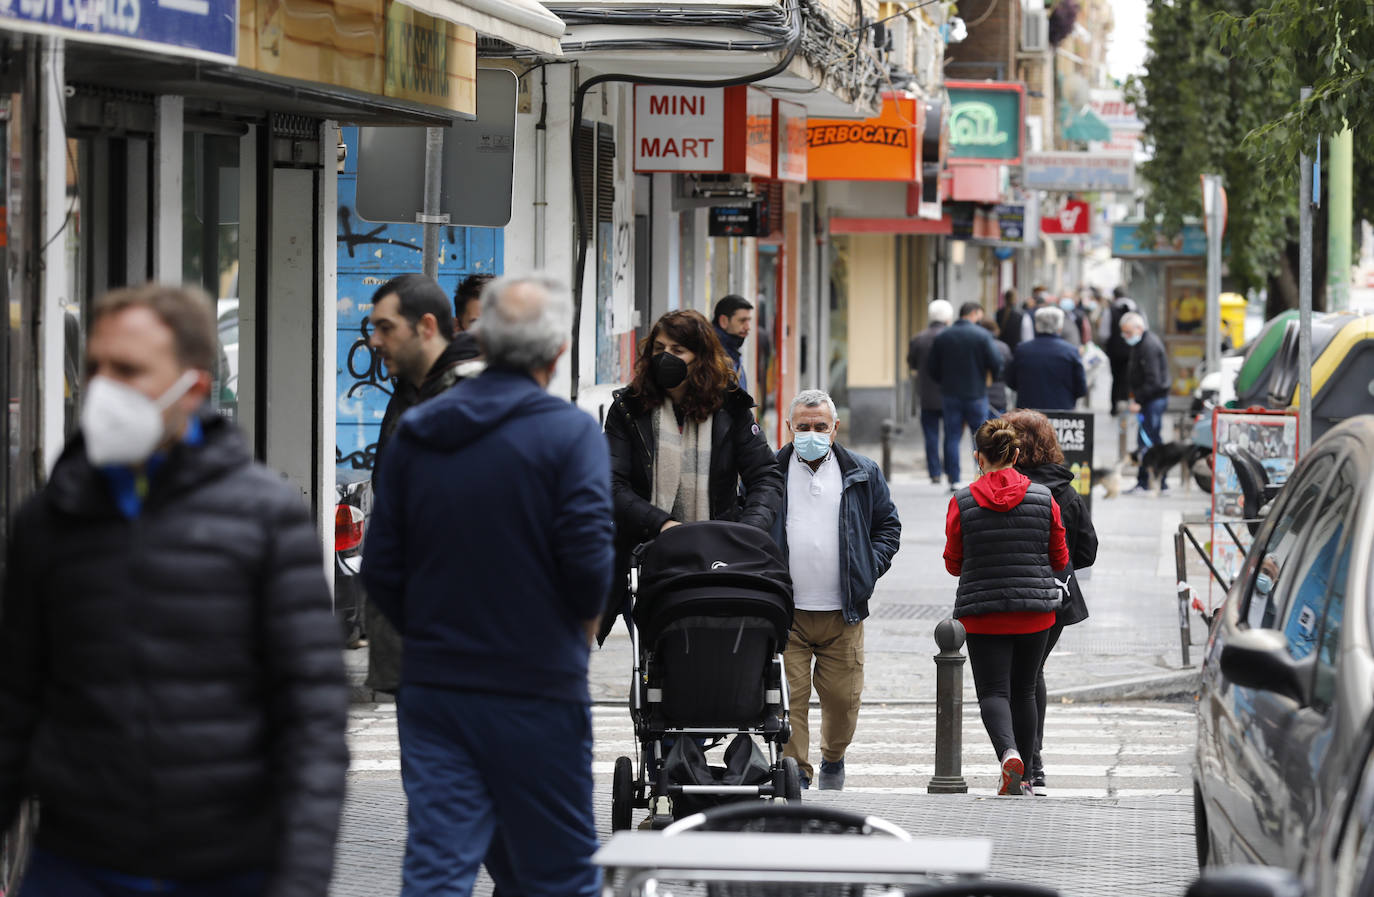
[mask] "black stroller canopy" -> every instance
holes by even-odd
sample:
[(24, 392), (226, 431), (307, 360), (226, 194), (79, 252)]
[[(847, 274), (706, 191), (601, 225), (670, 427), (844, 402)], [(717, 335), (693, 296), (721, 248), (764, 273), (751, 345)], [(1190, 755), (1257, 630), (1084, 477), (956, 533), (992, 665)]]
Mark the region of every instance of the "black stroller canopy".
[(634, 612), (635, 622), (651, 640), (668, 623), (688, 613), (696, 615), (761, 617), (776, 626), (782, 639), (790, 628), (793, 611), (792, 586), (788, 565), (769, 534), (750, 525), (724, 521), (711, 521), (681, 525), (662, 533), (646, 551), (640, 564), (638, 596)]

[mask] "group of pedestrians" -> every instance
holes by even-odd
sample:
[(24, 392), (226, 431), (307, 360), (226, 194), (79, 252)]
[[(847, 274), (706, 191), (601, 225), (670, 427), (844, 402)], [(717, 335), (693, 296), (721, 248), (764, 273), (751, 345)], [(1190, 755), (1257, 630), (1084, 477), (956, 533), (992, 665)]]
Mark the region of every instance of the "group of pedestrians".
[[(495, 279), (453, 305), (433, 280), (410, 274), (382, 285), (372, 299), (371, 342), (397, 379), (384, 426), (362, 574), (372, 603), (392, 629), (387, 686), (395, 691), (408, 824), (403, 895), (468, 894), (483, 864), (502, 893), (597, 894), (588, 664), (591, 644), (626, 610), (629, 549), (671, 527), (709, 520), (739, 521), (769, 532), (787, 556), (797, 610), (784, 658), (792, 700), (788, 753), (819, 788), (841, 789), (863, 690), (863, 624), (875, 586), (901, 545), (901, 523), (879, 465), (841, 444), (839, 412), (826, 392), (802, 391), (788, 408), (789, 445), (769, 448), (722, 333), (747, 336), (748, 307), (725, 308), (713, 324), (695, 311), (670, 312), (652, 326), (628, 386), (617, 392), (604, 424), (547, 391), (572, 329), (572, 303), (560, 283), (540, 277)], [(344, 790), (347, 694), (317, 532), (295, 489), (255, 462), (238, 431), (206, 405), (217, 345), (210, 301), (194, 290), (151, 285), (102, 296), (93, 306), (80, 430), (10, 532), (0, 646), (0, 825), (12, 821), (29, 795), (44, 807), (24, 897), (115, 897), (154, 892), (183, 897), (314, 897), (327, 891)], [(1095, 553), (1095, 540), (1043, 416), (987, 420), (978, 378), (1002, 364), (977, 324), (982, 310), (967, 309), (929, 349), (954, 417), (974, 430), (981, 478), (951, 498), (946, 565), (961, 577), (954, 614), (966, 623), (981, 710), (1004, 770), (1003, 792), (1020, 793), (1028, 756), (1034, 781), (1043, 696), (1035, 697), (1041, 668), (1060, 628), (1087, 613), (1059, 596)], [(820, 769), (809, 764), (808, 697), (813, 687), (821, 701)]]
[[(1151, 447), (1162, 443), (1161, 425), (1173, 379), (1166, 349), (1122, 287), (1114, 288), (1112, 302), (1103, 305), (1095, 289), (1080, 298), (1066, 297), (1057, 300), (1038, 286), (1027, 303), (1018, 303), (1013, 289), (1005, 292), (996, 323), (989, 321), (979, 303), (964, 303), (956, 321), (951, 303), (938, 299), (928, 305), (927, 327), (911, 339), (906, 362), (915, 380), (914, 404), (918, 407), (928, 474), (932, 483), (956, 491), (961, 483), (959, 449), (965, 428), (972, 434), (984, 420), (1007, 412), (1014, 394), (1016, 408), (1066, 412), (1075, 409), (1088, 393), (1087, 368), (1105, 355), (1112, 375), (1112, 414), (1128, 411), (1138, 417), (1138, 459)], [(1148, 470), (1142, 463), (1134, 492), (1150, 491)], [(1095, 319), (1101, 350), (1093, 341)]]

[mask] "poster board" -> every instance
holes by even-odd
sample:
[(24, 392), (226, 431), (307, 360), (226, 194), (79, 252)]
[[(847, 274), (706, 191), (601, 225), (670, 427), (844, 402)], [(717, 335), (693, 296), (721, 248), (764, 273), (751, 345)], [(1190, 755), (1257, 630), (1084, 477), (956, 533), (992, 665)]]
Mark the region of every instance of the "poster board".
[(1094, 415), (1090, 413), (1059, 411), (1042, 411), (1054, 429), (1065, 459), (1064, 464), (1073, 474), (1072, 487), (1082, 498), (1090, 514), (1092, 509), (1092, 470), (1094, 447)]
[[(1244, 519), (1244, 498), (1234, 464), (1224, 449), (1231, 444), (1252, 452), (1263, 467), (1271, 484), (1280, 485), (1286, 482), (1297, 462), (1298, 419), (1295, 411), (1238, 410), (1219, 408), (1213, 412), (1213, 446), (1212, 531), (1211, 548), (1212, 562), (1223, 575), (1232, 580), (1240, 571), (1248, 545), (1238, 546), (1222, 524), (1228, 522), (1237, 533), (1249, 532), (1241, 523)], [(1218, 606), (1222, 598), (1219, 587), (1213, 580), (1209, 610)]]

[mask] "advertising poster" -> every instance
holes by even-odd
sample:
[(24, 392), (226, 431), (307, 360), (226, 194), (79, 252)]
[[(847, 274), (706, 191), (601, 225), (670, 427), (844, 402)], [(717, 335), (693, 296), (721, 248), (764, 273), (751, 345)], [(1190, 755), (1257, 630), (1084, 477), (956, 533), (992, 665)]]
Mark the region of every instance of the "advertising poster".
[(1072, 486), (1082, 497), (1090, 514), (1092, 507), (1092, 471), (1094, 444), (1094, 414), (1060, 411), (1044, 411), (1045, 415), (1053, 426), (1065, 459), (1064, 464), (1073, 474)]

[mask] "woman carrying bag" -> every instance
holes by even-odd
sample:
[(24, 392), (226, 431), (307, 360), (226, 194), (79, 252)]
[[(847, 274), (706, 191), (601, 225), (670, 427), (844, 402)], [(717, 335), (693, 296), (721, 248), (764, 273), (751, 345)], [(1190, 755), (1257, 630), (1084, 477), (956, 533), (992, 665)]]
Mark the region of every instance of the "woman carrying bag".
[[(769, 531), (782, 501), (783, 477), (753, 415), (754, 400), (738, 387), (733, 365), (706, 318), (697, 311), (685, 310), (666, 313), (656, 322), (641, 348), (631, 384), (616, 392), (604, 426), (610, 449), (616, 526), (617, 573), (609, 607), (626, 610), (628, 573), (632, 549), (677, 524), (708, 520), (734, 520)], [(602, 623), (601, 640), (609, 633), (615, 617), (608, 613)]]
[[(1086, 503), (1072, 485), (1074, 475), (1064, 464), (1064, 456), (1050, 421), (1041, 412), (1025, 410), (1008, 413), (1004, 418), (1016, 427), (1021, 441), (1021, 453), (1015, 468), (1033, 482), (1046, 486), (1059, 507), (1071, 561), (1069, 571), (1055, 571), (1059, 581), (1067, 580), (1067, 590), (1062, 605), (1056, 612), (1056, 621), (1049, 631), (1045, 651), (1045, 661), (1054, 649), (1065, 626), (1083, 622), (1089, 615), (1076, 572), (1091, 567), (1097, 558), (1098, 540)], [(1046, 787), (1042, 753), (1047, 694), (1042, 663), (1037, 685), (1038, 729), (1030, 776), (1035, 789)]]
[(1038, 722), (1036, 688), (1049, 631), (1054, 626), (1062, 592), (1053, 572), (1068, 566), (1069, 556), (1059, 510), (1049, 490), (1014, 469), (1022, 447), (1016, 427), (1001, 418), (985, 422), (975, 434), (975, 460), (982, 476), (953, 495), (947, 513), (945, 560), (948, 572), (959, 577), (954, 613), (967, 630), (967, 649), (983, 722), (1002, 767), (998, 795), (1033, 795), (1031, 783), (1025, 780), (1025, 758), (1034, 755)]

